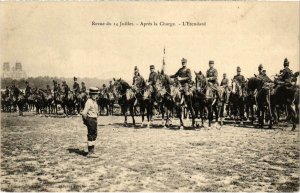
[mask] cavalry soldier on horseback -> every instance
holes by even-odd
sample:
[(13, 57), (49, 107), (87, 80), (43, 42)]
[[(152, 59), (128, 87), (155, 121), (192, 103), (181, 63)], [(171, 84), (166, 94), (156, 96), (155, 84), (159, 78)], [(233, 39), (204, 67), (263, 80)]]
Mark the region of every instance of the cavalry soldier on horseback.
[(227, 102), (225, 103), (228, 103), (229, 97), (228, 98), (229, 90), (229, 81), (227, 77), (227, 75), (225, 72), (223, 75), (223, 78), (220, 84), (221, 87), (224, 87), (226, 95), (225, 93), (224, 98), (225, 96), (224, 100)]
[(27, 81), (24, 83), (26, 84), (25, 93), (25, 97), (28, 98), (30, 96), (31, 92), (31, 87), (29, 86), (29, 82)]
[(184, 58), (182, 58), (181, 63), (182, 63), (182, 67), (176, 72), (176, 74), (170, 76), (170, 78), (177, 78), (181, 86), (183, 87), (185, 83), (190, 83), (192, 79), (192, 77), (190, 69), (186, 67), (187, 63), (187, 60)]
[(284, 82), (282, 83), (288, 85), (291, 84), (292, 71), (289, 68), (289, 62), (287, 58), (285, 58), (284, 61), (284, 69), (282, 69), (282, 73), (278, 76), (278, 80)]
[(73, 91), (76, 97), (78, 95), (80, 91), (80, 87), (78, 83), (77, 84), (77, 79), (78, 78), (74, 77), (73, 90)]
[(245, 77), (242, 75), (241, 74), (241, 69), (238, 65), (237, 70), (237, 75), (236, 75), (232, 78), (237, 81), (240, 85), (241, 87), (245, 81)]
[(218, 73), (216, 69), (214, 67), (214, 62), (215, 61), (211, 60), (209, 62), (209, 68), (206, 73), (206, 76), (208, 80), (208, 82), (212, 83), (212, 85), (216, 88), (217, 85), (218, 87), (218, 83), (217, 79)]
[(8, 97), (10, 92), (9, 89), (9, 87), (7, 85), (5, 91), (5, 96), (7, 96)]
[(53, 80), (53, 88), (54, 96), (56, 99), (58, 92), (58, 85), (57, 81)]
[(209, 68), (206, 73), (207, 81), (208, 83), (212, 83), (210, 85), (212, 89), (217, 96), (219, 95), (217, 91), (218, 82), (217, 79), (218, 75), (218, 71), (214, 68), (214, 62), (215, 61), (211, 60), (209, 62)]
[(49, 85), (47, 85), (46, 90), (47, 95), (52, 95), (52, 93), (51, 89)]
[(84, 82), (81, 82), (81, 93), (86, 93), (86, 87)]
[(228, 88), (229, 82), (229, 81), (227, 77), (227, 75), (225, 72), (223, 75), (223, 79), (221, 81), (220, 86), (222, 86), (226, 88), (227, 86)]
[(154, 65), (150, 65), (150, 72), (148, 80), (148, 83), (153, 86), (155, 85), (157, 79), (157, 75), (158, 75), (156, 71), (155, 72), (155, 68)]
[(63, 92), (65, 95), (66, 98), (68, 95), (69, 88), (67, 84), (66, 85), (66, 81), (62, 81)]
[(109, 81), (108, 92), (111, 92), (112, 94), (113, 90), (113, 85), (111, 80)]
[(137, 88), (133, 88), (136, 89), (137, 92), (140, 92), (140, 88), (141, 89), (143, 85), (144, 79), (140, 74), (138, 69), (137, 66), (135, 66), (134, 71), (133, 83), (132, 85)]

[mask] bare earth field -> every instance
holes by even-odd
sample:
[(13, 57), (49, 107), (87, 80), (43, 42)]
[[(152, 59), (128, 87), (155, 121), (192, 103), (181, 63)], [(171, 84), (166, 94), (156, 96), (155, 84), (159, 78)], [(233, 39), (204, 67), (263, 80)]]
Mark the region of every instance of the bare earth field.
[[(289, 126), (274, 130), (224, 126), (220, 130), (216, 129), (184, 130), (156, 128), (134, 128), (122, 126), (123, 117), (98, 117), (98, 136), (96, 147), (98, 158), (88, 158), (82, 155), (86, 148), (86, 140), (87, 128), (83, 125), (81, 117), (65, 118), (51, 118), (36, 116), (29, 116), (19, 117), (15, 114), (9, 114), (1, 113), (1, 191), (140, 191), (274, 191), (299, 191), (299, 127), (293, 132)], [(136, 122), (140, 123), (142, 119), (138, 118)]]

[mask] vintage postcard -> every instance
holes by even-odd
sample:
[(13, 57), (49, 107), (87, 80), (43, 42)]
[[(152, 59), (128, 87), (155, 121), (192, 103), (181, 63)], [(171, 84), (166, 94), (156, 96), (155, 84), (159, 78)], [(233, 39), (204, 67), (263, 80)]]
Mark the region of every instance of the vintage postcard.
[(141, 1), (31, 2), (0, 2), (1, 116), (1, 192), (145, 192), (299, 192), (299, 186), (299, 14), (299, 2), (213, 1)]

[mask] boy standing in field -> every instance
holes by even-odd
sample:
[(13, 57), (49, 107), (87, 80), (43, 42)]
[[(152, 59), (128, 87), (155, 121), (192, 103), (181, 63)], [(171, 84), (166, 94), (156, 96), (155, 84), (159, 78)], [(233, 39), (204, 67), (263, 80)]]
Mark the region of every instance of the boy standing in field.
[(96, 101), (97, 95), (98, 97), (99, 92), (98, 88), (94, 87), (91, 87), (89, 90), (89, 96), (90, 96), (86, 102), (85, 105), (84, 109), (81, 114), (82, 114), (83, 121), (86, 126), (87, 126), (88, 132), (87, 136), (88, 142), (88, 157), (97, 157), (95, 154), (95, 141), (97, 137), (97, 121), (98, 105)]

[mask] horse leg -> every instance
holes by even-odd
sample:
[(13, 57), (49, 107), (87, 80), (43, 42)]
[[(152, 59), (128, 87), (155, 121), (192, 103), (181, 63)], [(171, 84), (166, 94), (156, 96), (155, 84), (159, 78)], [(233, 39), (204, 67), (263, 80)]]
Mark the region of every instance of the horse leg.
[(297, 118), (296, 113), (293, 107), (295, 105), (291, 104), (287, 104), (286, 106), (287, 108), (287, 112), (290, 118), (293, 125), (292, 127), (292, 131), (294, 131), (296, 127), (296, 125), (298, 122)]
[(179, 106), (177, 109), (177, 113), (179, 117), (180, 121), (180, 129), (183, 129), (184, 127), (183, 120), (184, 116), (183, 107)]
[(132, 122), (133, 126), (135, 126), (135, 122), (134, 115), (135, 114), (134, 111), (134, 107), (133, 103), (130, 107), (130, 114), (132, 118)]

